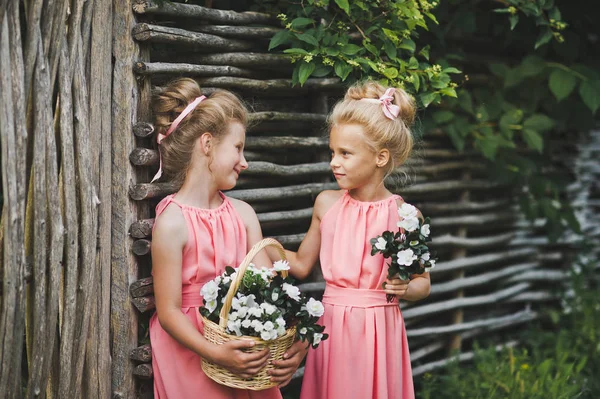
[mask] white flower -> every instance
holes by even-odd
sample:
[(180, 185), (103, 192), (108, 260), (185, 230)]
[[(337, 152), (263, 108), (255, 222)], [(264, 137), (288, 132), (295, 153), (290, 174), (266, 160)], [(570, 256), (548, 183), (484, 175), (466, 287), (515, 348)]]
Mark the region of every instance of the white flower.
[(283, 283), (282, 287), (285, 292), (288, 296), (296, 301), (300, 301), (300, 292), (299, 288), (293, 285), (287, 283)]
[(278, 336), (278, 331), (274, 329), (275, 330), (270, 331), (270, 340), (273, 340), (277, 338)]
[(417, 257), (411, 249), (407, 249), (405, 250), (399, 251), (397, 254), (397, 260), (398, 264), (408, 266), (410, 266)]
[(252, 316), (259, 318), (262, 316), (263, 311), (261, 308), (257, 307), (253, 307), (248, 309), (248, 313), (251, 317)]
[(268, 331), (262, 331), (260, 335), (262, 340), (267, 341), (272, 339), (271, 336), (272, 336), (270, 332)]
[(263, 330), (266, 331), (272, 331), (275, 327), (275, 325), (270, 321), (268, 321), (263, 324)]
[(421, 255), (421, 260), (427, 261), (430, 260), (430, 252), (426, 252)]
[(241, 308), (242, 304), (241, 299), (234, 297), (232, 300), (232, 306), (231, 304), (232, 309), (237, 310), (238, 310)]
[(313, 343), (314, 345), (318, 345), (321, 342), (323, 335), (322, 333), (315, 333), (313, 337)]
[(242, 327), (247, 328), (249, 328), (251, 325), (251, 321), (248, 319), (246, 319), (241, 323)]
[(207, 301), (205, 306), (210, 313), (211, 313), (216, 309), (217, 305), (217, 301), (215, 300), (210, 300), (212, 301)]
[(430, 265), (429, 267), (425, 267), (425, 271), (428, 272), (434, 268), (435, 268), (435, 260), (431, 260), (429, 261)]
[(379, 237), (375, 245), (376, 248), (383, 251), (386, 247), (387, 246), (387, 242), (383, 237)]
[(263, 324), (258, 320), (253, 320), (251, 324), (251, 325), (256, 332), (262, 332), (264, 328), (263, 329)]
[(283, 326), (279, 326), (281, 327), (278, 327), (276, 331), (278, 335), (278, 336), (282, 336), (285, 335), (286, 331), (285, 327)]
[(275, 322), (279, 327), (285, 327), (286, 323), (284, 318), (283, 320), (283, 317), (278, 317)]
[(223, 279), (223, 283), (226, 284), (230, 282), (231, 280), (232, 279), (228, 276), (225, 276)]
[(277, 271), (278, 272), (286, 270), (290, 270), (289, 262), (288, 262), (284, 260), (280, 260), (273, 263), (273, 270)]
[(229, 331), (234, 332), (237, 336), (241, 336), (242, 334), (240, 328), (240, 324), (239, 326), (236, 322), (229, 320), (227, 324), (227, 327)]
[(265, 303), (261, 303), (260, 308), (264, 310), (264, 312), (268, 314), (268, 315), (272, 315), (277, 309), (276, 306), (272, 305), (268, 303), (264, 302)]
[(222, 281), (222, 277), (221, 276), (217, 276), (214, 280), (217, 285), (220, 285)]
[(306, 305), (306, 308), (308, 312), (311, 316), (317, 317), (321, 317), (322, 316), (324, 312), (324, 308), (321, 302), (314, 299), (315, 298), (310, 298)]
[(407, 203), (403, 203), (398, 209), (398, 214), (401, 218), (406, 219), (417, 218), (417, 209), (412, 205)]
[(430, 226), (429, 224), (425, 224), (421, 227), (420, 232), (420, 234), (424, 236), (424, 237), (428, 237), (430, 233)]
[(277, 301), (278, 297), (279, 297), (279, 293), (277, 292), (273, 292), (271, 296), (272, 301), (275, 301), (273, 302)]
[(218, 296), (218, 292), (220, 288), (216, 283), (215, 281), (208, 281), (202, 288), (200, 292), (200, 293), (207, 302), (210, 301), (215, 300)]
[(238, 318), (238, 312), (234, 311), (235, 312), (231, 312), (229, 316), (229, 320), (232, 321), (236, 321)]
[(414, 218), (407, 218), (397, 223), (397, 226), (404, 229), (408, 232), (411, 232), (415, 230), (419, 227), (419, 221), (416, 217)]
[(247, 314), (248, 310), (248, 308), (246, 307), (240, 307), (238, 311), (238, 317), (241, 318), (245, 318)]
[(307, 328), (306, 327), (302, 327), (299, 332), (302, 335), (306, 335), (307, 331)]

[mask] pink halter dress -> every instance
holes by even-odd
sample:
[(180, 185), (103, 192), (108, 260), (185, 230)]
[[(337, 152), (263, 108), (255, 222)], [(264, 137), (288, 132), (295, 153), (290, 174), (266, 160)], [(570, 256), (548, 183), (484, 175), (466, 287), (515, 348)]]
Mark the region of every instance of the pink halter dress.
[[(240, 216), (228, 199), (221, 193), (224, 202), (216, 209), (203, 209), (185, 205), (177, 202), (172, 195), (166, 197), (156, 207), (157, 218), (171, 202), (180, 207), (187, 224), (188, 240), (183, 252), (182, 263), (182, 311), (199, 331), (203, 332), (203, 323), (197, 308), (203, 305), (200, 289), (207, 282), (223, 272), (226, 266), (238, 266), (245, 256), (247, 239), (245, 226)], [(277, 387), (262, 391), (250, 391), (233, 389), (218, 384), (206, 376), (201, 368), (201, 358), (194, 352), (181, 345), (163, 330), (155, 312), (150, 321), (150, 335), (152, 350), (152, 363), (154, 375), (154, 395), (156, 399), (181, 399), (202, 398), (221, 399), (228, 398), (235, 399), (251, 398), (279, 399), (282, 395)]]
[(310, 350), (307, 358), (302, 386), (301, 399), (369, 399), (414, 399), (414, 393), (411, 366), (404, 322), (397, 301), (388, 304), (381, 285), (387, 278), (386, 260), (381, 255), (371, 256), (371, 245), (369, 240), (387, 230), (396, 231), (399, 219), (396, 201), (402, 198), (396, 195), (377, 202), (361, 202), (354, 199), (346, 191), (321, 219), (321, 244), (320, 261), (326, 285), (323, 300), (325, 311), (319, 323), (326, 326), (325, 331), (331, 336), (315, 350)]

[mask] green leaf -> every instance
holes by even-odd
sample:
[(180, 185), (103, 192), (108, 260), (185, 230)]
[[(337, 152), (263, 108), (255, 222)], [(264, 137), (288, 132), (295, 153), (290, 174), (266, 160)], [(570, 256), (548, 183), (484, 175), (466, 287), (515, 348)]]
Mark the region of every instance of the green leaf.
[(447, 67), (449, 68), (444, 68), (442, 71), (442, 73), (451, 74), (459, 74), (463, 72), (458, 69), (453, 67)]
[(481, 150), (484, 156), (490, 160), (494, 160), (497, 152), (498, 146), (498, 142), (493, 136), (489, 137), (489, 136), (481, 139), (477, 142), (478, 146)]
[(313, 19), (309, 18), (296, 18), (292, 20), (291, 24), (292, 28), (296, 29), (311, 25), (315, 22)]
[(420, 99), (424, 107), (426, 107), (433, 102), (436, 98), (436, 94), (434, 93), (425, 93), (420, 96)]
[(519, 21), (519, 16), (516, 14), (509, 16), (510, 28), (511, 32), (515, 28)]
[(422, 56), (427, 60), (429, 61), (429, 54), (430, 46), (428, 45), (419, 51), (421, 52), (417, 53)]
[(291, 39), (292, 35), (288, 30), (282, 30), (275, 34), (271, 40), (270, 41), (268, 49), (269, 51), (274, 48), (275, 48)]
[(314, 71), (314, 72), (310, 75), (318, 78), (325, 77), (329, 75), (332, 69), (330, 66), (320, 64), (318, 65), (317, 65)]
[(562, 69), (556, 69), (550, 74), (549, 83), (549, 87), (551, 91), (556, 98), (559, 102), (567, 97), (571, 94), (575, 87), (577, 82), (576, 77), (572, 74)]
[(461, 108), (471, 114), (473, 114), (473, 105), (472, 98), (471, 94), (467, 91), (465, 90), (461, 90), (460, 94), (458, 96), (458, 101)]
[(377, 57), (379, 57), (379, 51), (374, 45), (370, 44), (365, 41), (363, 41), (363, 46), (372, 54)]
[(387, 55), (390, 59), (395, 59), (397, 56), (397, 50), (396, 48), (391, 41), (385, 41), (384, 44), (384, 49)]
[(362, 47), (352, 44), (346, 44), (348, 45), (344, 45), (341, 50), (342, 52), (343, 53), (347, 55), (354, 55), (360, 51), (361, 49), (362, 51)]
[(283, 51), (284, 53), (289, 54), (304, 55), (308, 55), (311, 54), (307, 51), (303, 49), (299, 48), (291, 48)]
[(523, 136), (529, 148), (533, 149), (541, 153), (543, 150), (543, 138), (535, 130), (527, 129), (523, 129)]
[(530, 117), (526, 119), (523, 125), (525, 129), (530, 129), (535, 130), (538, 132), (544, 132), (549, 130), (554, 127), (555, 123), (552, 119), (545, 115), (541, 114), (535, 114)]
[(300, 40), (307, 43), (312, 45), (316, 47), (318, 47), (319, 44), (316, 38), (312, 35), (308, 33), (304, 33), (300, 34), (296, 34), (296, 37)]
[(411, 57), (408, 64), (408, 69), (418, 69), (419, 67), (419, 65), (417, 60), (415, 57)]
[(384, 76), (385, 76), (389, 79), (395, 79), (398, 75), (398, 71), (397, 69), (392, 67), (387, 67), (389, 68), (385, 68), (383, 72)]
[(505, 78), (506, 75), (510, 69), (506, 64), (497, 63), (493, 63), (489, 65), (490, 71), (495, 75), (501, 78)]
[(308, 63), (303, 62), (300, 64), (299, 71), (299, 76), (298, 76), (300, 84), (303, 85), (313, 72), (315, 70), (316, 66), (314, 62)]
[(412, 53), (414, 53), (416, 46), (414, 41), (410, 39), (404, 39), (400, 44), (398, 47), (402, 49), (410, 51)]
[(596, 110), (600, 107), (600, 80), (593, 81), (586, 81), (582, 82), (579, 88), (579, 93), (585, 105), (595, 114)]
[(334, 69), (336, 75), (342, 79), (342, 81), (346, 81), (345, 80), (352, 71), (352, 66), (349, 65), (344, 62), (336, 62)]
[(454, 126), (450, 125), (446, 130), (451, 140), (458, 151), (461, 152), (464, 150), (465, 142), (464, 138), (461, 135)]
[(440, 90), (439, 92), (444, 95), (451, 97), (456, 98), (457, 96), (455, 89), (451, 87), (447, 87), (445, 88)]
[(531, 55), (526, 57), (523, 61), (519, 67), (519, 72), (524, 76), (529, 77), (537, 75), (543, 71), (546, 66), (546, 62), (542, 58), (535, 55)]
[(434, 112), (432, 116), (434, 120), (437, 124), (442, 124), (446, 123), (450, 121), (454, 118), (454, 113), (450, 111), (436, 111), (438, 112)]
[(536, 49), (545, 44), (548, 43), (553, 36), (552, 32), (548, 27), (541, 32), (540, 33), (537, 39), (535, 44), (534, 49)]
[(340, 8), (346, 12), (346, 14), (350, 15), (350, 8), (349, 1), (347, 0), (335, 0), (335, 2)]

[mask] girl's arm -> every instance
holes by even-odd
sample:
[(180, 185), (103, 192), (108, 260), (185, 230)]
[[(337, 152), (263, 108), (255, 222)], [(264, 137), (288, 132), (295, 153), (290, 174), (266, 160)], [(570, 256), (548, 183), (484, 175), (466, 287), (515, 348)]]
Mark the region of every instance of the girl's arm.
[(157, 219), (153, 234), (152, 247), (152, 261), (154, 288), (157, 315), (162, 328), (178, 342), (199, 355), (243, 377), (248, 378), (254, 375), (267, 364), (269, 353), (268, 349), (254, 353), (246, 353), (242, 350), (253, 346), (253, 342), (249, 341), (236, 340), (220, 345), (216, 345), (209, 342), (204, 337), (181, 311), (182, 263), (182, 253), (187, 240), (187, 227), (181, 211), (175, 206), (170, 206)]
[(430, 278), (430, 274), (426, 272), (422, 274), (415, 274), (410, 276), (410, 280), (402, 280), (398, 278), (387, 280), (384, 291), (388, 294), (396, 295), (399, 299), (403, 299), (409, 301), (417, 301), (425, 298), (429, 296), (431, 287)]
[[(230, 198), (232, 203), (242, 218), (243, 221), (246, 228), (247, 242), (247, 252), (257, 243), (263, 239), (262, 230), (256, 214), (253, 208), (245, 202), (240, 200)], [(251, 262), (260, 267), (271, 267), (272, 263), (270, 258), (265, 250), (258, 253)], [(281, 257), (277, 257), (278, 260)]]
[(304, 279), (309, 276), (319, 256), (321, 243), (321, 235), (320, 226), (322, 217), (332, 206), (342, 193), (341, 191), (326, 190), (320, 193), (315, 200), (312, 218), (310, 227), (297, 252), (286, 250), (286, 256), (290, 264), (290, 273), (295, 277), (299, 279)]

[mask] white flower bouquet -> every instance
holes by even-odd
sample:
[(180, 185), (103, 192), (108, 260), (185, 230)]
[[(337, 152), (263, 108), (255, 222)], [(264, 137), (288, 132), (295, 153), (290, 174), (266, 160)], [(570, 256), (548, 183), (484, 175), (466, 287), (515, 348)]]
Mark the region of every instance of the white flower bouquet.
[[(324, 340), (328, 338), (328, 334), (323, 333), (325, 327), (317, 324), (324, 311), (323, 305), (313, 298), (307, 298), (294, 283), (293, 279), (288, 276), (289, 265), (285, 259), (275, 262), (272, 269), (258, 268), (250, 262), (254, 255), (267, 245), (275, 246), (284, 259), (283, 247), (274, 239), (264, 239), (252, 248), (238, 269), (227, 266), (223, 274), (208, 282), (201, 289), (204, 305), (199, 310), (204, 319), (205, 329), (204, 335), (209, 341), (218, 343), (233, 339), (252, 339), (257, 343), (252, 350), (260, 350), (266, 346), (270, 348), (272, 360), (279, 360), (296, 338), (309, 343), (314, 349)], [(267, 366), (256, 376), (249, 380), (244, 380), (225, 370), (202, 359), (202, 367), (208, 376), (221, 384), (242, 389), (265, 389), (273, 385), (267, 372), (272, 365)], [(213, 332), (219, 336), (212, 338)]]
[[(372, 246), (371, 255), (382, 253), (385, 259), (390, 258), (388, 266), (388, 278), (393, 278), (397, 276), (404, 280), (408, 280), (411, 274), (421, 274), (434, 268), (436, 263), (435, 252), (431, 250), (427, 244), (431, 242), (430, 219), (426, 217), (422, 222), (418, 217), (417, 209), (412, 204), (404, 203), (398, 208), (398, 213), (402, 220), (397, 223), (399, 229), (396, 233), (389, 231), (384, 231), (381, 235), (369, 240)], [(392, 300), (393, 296), (388, 295), (388, 303)]]

